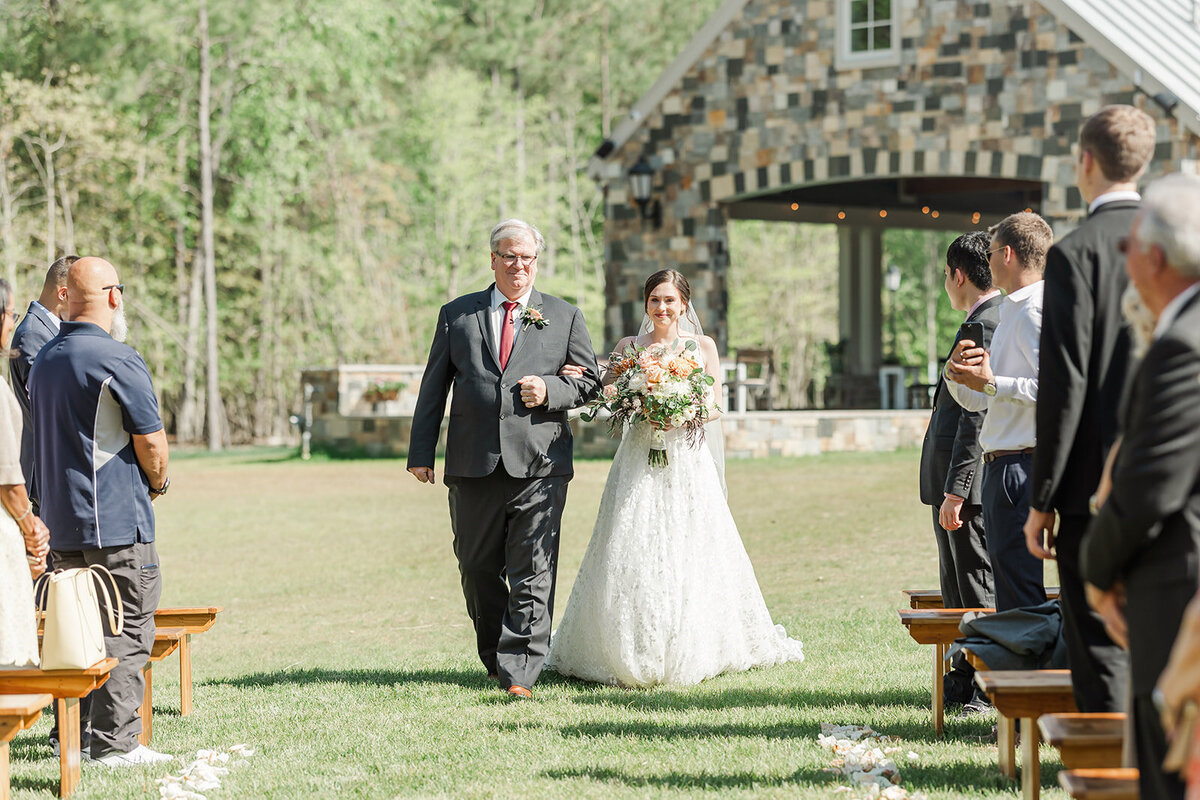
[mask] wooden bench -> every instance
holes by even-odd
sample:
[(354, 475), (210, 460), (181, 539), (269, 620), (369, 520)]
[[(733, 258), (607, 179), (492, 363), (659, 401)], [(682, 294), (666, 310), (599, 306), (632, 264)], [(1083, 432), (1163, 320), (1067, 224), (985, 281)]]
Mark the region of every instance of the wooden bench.
[(54, 701), (53, 695), (46, 693), (0, 695), (0, 800), (10, 800), (11, 796), (9, 758), (9, 743), (18, 733), (34, 724), (41, 715), (44, 708)]
[(1066, 770), (1059, 773), (1059, 783), (1069, 796), (1078, 800), (1139, 800), (1138, 770), (1134, 768), (1114, 768), (1112, 769), (1090, 769)]
[[(941, 589), (902, 589), (902, 593), (907, 599), (911, 608), (915, 609), (932, 608), (942, 608), (944, 604)], [(1047, 600), (1057, 599), (1060, 591), (1058, 587), (1046, 587)]]
[(191, 714), (193, 702), (192, 667), (190, 645), (190, 636), (208, 631), (214, 625), (217, 615), (222, 611), (222, 607), (181, 607), (177, 608), (161, 608), (156, 611), (155, 618), (156, 628), (183, 628), (186, 633), (179, 642), (181, 717)]
[(68, 797), (74, 790), (80, 781), (80, 717), (79, 700), (103, 684), (117, 663), (117, 659), (109, 657), (85, 670), (51, 670), (29, 669), (0, 671), (0, 694), (50, 693), (56, 700), (60, 741), (60, 797)]
[(1069, 670), (1006, 670), (1002, 671), (976, 671), (975, 681), (995, 706), (1000, 716), (998, 723), (998, 738), (1000, 769), (1006, 777), (1015, 778), (1015, 746), (1014, 721), (1019, 719), (1022, 739), (1022, 795), (1025, 800), (1036, 800), (1040, 795), (1040, 763), (1038, 755), (1039, 734), (1036, 721), (1044, 714), (1076, 711)]
[(139, 737), (139, 742), (144, 745), (149, 745), (152, 739), (153, 713), (152, 689), (153, 679), (152, 669), (154, 664), (163, 660), (177, 650), (186, 638), (187, 632), (185, 628), (168, 628), (156, 627), (154, 644), (149, 659), (142, 669), (144, 681), (143, 701), (139, 709), (142, 723), (142, 731)]
[(1120, 767), (1125, 733), (1126, 717), (1125, 713), (1063, 713), (1043, 715), (1037, 723), (1044, 740), (1058, 749), (1064, 766), (1068, 769), (1103, 769)]
[(930, 644), (934, 646), (932, 705), (933, 724), (937, 735), (942, 735), (944, 726), (944, 702), (942, 678), (948, 670), (945, 654), (951, 644), (962, 635), (959, 629), (962, 616), (968, 612), (991, 613), (992, 609), (902, 609), (898, 612), (902, 623), (908, 630), (910, 636), (920, 644)]

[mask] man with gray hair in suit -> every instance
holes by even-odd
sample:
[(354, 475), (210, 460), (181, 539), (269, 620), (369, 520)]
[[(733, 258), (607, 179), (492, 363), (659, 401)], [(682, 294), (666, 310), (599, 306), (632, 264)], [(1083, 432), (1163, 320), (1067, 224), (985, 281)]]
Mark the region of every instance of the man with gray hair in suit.
[[(536, 291), (537, 260), (546, 243), (536, 228), (521, 220), (509, 219), (496, 224), (490, 235), (491, 265), (496, 281), (483, 291), (461, 296), (441, 308), (413, 419), (407, 469), (422, 483), (434, 483), (434, 459), (448, 393), (453, 389), (444, 463), (454, 544), (467, 608), (475, 629), (479, 656), (490, 676), (499, 680), (512, 698), (529, 699), (549, 649), (557, 564), (560, 521), (571, 476), (573, 443), (566, 412), (584, 404), (600, 390), (598, 367), (581, 310), (565, 301)], [(565, 364), (583, 365), (583, 375), (559, 375)]]

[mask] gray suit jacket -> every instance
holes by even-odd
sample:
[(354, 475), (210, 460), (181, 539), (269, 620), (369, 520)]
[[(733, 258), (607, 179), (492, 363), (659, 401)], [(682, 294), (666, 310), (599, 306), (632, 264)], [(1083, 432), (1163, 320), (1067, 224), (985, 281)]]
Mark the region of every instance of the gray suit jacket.
[(11, 345), (16, 354), (10, 363), (10, 379), (23, 415), (23, 426), (21, 442), (20, 462), (30, 497), (39, 499), (35, 490), (33, 464), (33, 432), (29, 396), (27, 387), (29, 372), (36, 357), (46, 343), (56, 335), (56, 330), (47, 312), (39, 305), (31, 303), (25, 316), (14, 332)]
[[(542, 328), (527, 324), (520, 330), (505, 370), (499, 368), (498, 348), (489, 316), (492, 288), (460, 297), (441, 308), (414, 414), (407, 467), (432, 467), (448, 393), (453, 389), (445, 457), (446, 476), (481, 477), (492, 474), (501, 458), (508, 475), (519, 478), (573, 475), (573, 443), (566, 412), (589, 401), (599, 390), (598, 366), (581, 310), (563, 300), (533, 290), (528, 305), (539, 310), (549, 323)], [(527, 375), (541, 376), (547, 385), (547, 404), (529, 410), (521, 401), (518, 380)], [(586, 368), (582, 378), (566, 378), (557, 373), (567, 362)]]
[[(920, 487), (921, 501), (927, 505), (941, 506), (946, 492), (965, 498), (965, 505), (976, 506), (981, 504), (981, 450), (977, 438), (986, 412), (965, 412), (945, 387), (945, 378), (940, 375), (934, 397), (931, 418), (923, 441), (920, 466)], [(966, 321), (982, 322), (984, 333), (983, 348), (990, 348), (992, 335), (998, 323), (998, 310), (1003, 297), (996, 296), (981, 304)], [(955, 336), (955, 345), (961, 336), (961, 332)]]

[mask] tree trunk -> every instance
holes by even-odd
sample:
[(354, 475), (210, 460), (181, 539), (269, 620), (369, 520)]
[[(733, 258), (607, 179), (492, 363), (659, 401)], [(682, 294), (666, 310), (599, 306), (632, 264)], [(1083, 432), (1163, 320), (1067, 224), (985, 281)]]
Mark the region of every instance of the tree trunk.
[(58, 180), (60, 198), (64, 221), (64, 236), (63, 253), (72, 254), (76, 251), (75, 246), (72, 207), (69, 191), (64, 180), (60, 176)]
[(610, 11), (608, 2), (602, 2), (601, 7), (600, 46), (601, 95), (601, 131), (603, 139), (609, 139), (611, 132), (611, 89), (609, 55), (609, 45)]
[(217, 298), (215, 268), (215, 255), (213, 161), (210, 108), (212, 79), (208, 23), (207, 0), (201, 0), (199, 5), (200, 67), (199, 100), (199, 133), (201, 192), (201, 217), (203, 278), (206, 313), (206, 370), (207, 441), (210, 452), (222, 450), (224, 442), (224, 417), (220, 391)]
[(9, 180), (7, 164), (4, 157), (3, 149), (0, 149), (0, 244), (3, 248), (4, 255), (5, 273), (10, 286), (16, 287), (17, 261), (16, 241), (14, 232), (15, 200)]
[(926, 359), (927, 363), (926, 384), (933, 385), (937, 383), (938, 365), (936, 306), (939, 294), (935, 275), (939, 273), (939, 251), (936, 234), (928, 231), (926, 235), (929, 252), (927, 259), (928, 266), (925, 271), (926, 329)]

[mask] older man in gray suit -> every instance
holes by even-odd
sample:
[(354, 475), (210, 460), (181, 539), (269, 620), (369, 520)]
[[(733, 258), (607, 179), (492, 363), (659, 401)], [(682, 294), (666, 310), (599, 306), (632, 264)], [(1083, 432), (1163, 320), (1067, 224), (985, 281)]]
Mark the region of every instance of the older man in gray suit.
[[(573, 445), (566, 412), (587, 402), (599, 389), (598, 367), (582, 312), (567, 302), (534, 289), (538, 257), (545, 240), (533, 225), (511, 218), (496, 225), (489, 236), (495, 284), (483, 291), (459, 297), (441, 308), (414, 415), (407, 469), (421, 482), (434, 483), (434, 457), (448, 392), (453, 388), (444, 464), (454, 542), (467, 608), (476, 632), (478, 653), (490, 676), (498, 678), (513, 698), (529, 698), (548, 653), (555, 587), (560, 521), (571, 476)], [(584, 366), (582, 376), (558, 374), (567, 363)]]

